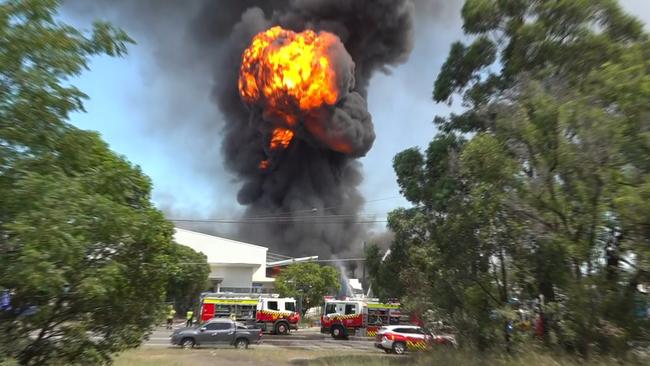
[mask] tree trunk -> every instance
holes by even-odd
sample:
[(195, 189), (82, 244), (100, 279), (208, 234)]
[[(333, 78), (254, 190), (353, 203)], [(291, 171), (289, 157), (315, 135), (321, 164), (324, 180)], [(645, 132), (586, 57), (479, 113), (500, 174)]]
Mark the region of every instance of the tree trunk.
[(499, 252), (499, 256), (502, 281), (502, 301), (507, 304), (508, 298), (508, 288), (507, 273), (505, 261), (505, 258), (504, 249), (502, 245)]

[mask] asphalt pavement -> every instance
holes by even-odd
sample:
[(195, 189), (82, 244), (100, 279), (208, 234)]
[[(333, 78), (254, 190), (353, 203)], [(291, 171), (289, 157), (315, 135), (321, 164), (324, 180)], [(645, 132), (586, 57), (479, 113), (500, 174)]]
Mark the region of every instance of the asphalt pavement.
[[(279, 335), (265, 334), (262, 337), (262, 344), (250, 346), (261, 348), (283, 348), (294, 349), (317, 350), (333, 350), (331, 349), (377, 352), (371, 338), (357, 337), (352, 337), (348, 340), (335, 340), (329, 335), (321, 334), (319, 328), (303, 328), (283, 336)], [(142, 345), (145, 347), (175, 347), (170, 344), (170, 336), (173, 330), (167, 330), (164, 326), (156, 328), (147, 341)], [(174, 330), (185, 326), (184, 322), (174, 323)]]

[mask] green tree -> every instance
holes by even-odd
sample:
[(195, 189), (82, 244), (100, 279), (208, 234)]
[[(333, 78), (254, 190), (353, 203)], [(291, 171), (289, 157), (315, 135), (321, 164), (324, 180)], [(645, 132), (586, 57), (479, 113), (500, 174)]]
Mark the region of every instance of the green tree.
[(11, 291), (11, 310), (0, 311), (0, 353), (16, 359), (23, 365), (68, 364), (108, 364), (113, 353), (138, 346), (145, 335), (159, 319), (168, 277), (167, 272), (173, 228), (150, 202), (151, 182), (139, 169), (111, 151), (96, 133), (79, 130), (68, 123), (69, 113), (83, 110), (84, 93), (69, 84), (69, 79), (87, 69), (89, 58), (96, 55), (122, 56), (131, 40), (125, 33), (98, 21), (90, 32), (82, 32), (60, 22), (56, 14), (59, 0), (10, 0), (0, 3), (0, 208), (0, 289)]
[(408, 260), (408, 257), (402, 256), (397, 253), (390, 255), (392, 253), (383, 253), (377, 245), (371, 244), (366, 248), (365, 257), (365, 263), (369, 278), (371, 279), (369, 283), (369, 289), (371, 292), (371, 296), (376, 297), (384, 301), (394, 298), (399, 298), (403, 295), (404, 291), (403, 285), (399, 277), (399, 272), (400, 266), (397, 262), (404, 260)]
[[(394, 165), (402, 192), (416, 207), (392, 213), (406, 219), (388, 224), (391, 229), (407, 233), (402, 241), (397, 234), (393, 247), (406, 246), (411, 265), (403, 270), (401, 280), (407, 302), (416, 307), (429, 306), (441, 309), (453, 319), (461, 332), (481, 348), (497, 341), (501, 323), (494, 321), (494, 310), (507, 310), (511, 292), (529, 299), (540, 293), (551, 302), (555, 338), (565, 347), (587, 356), (591, 343), (606, 351), (613, 350), (630, 338), (642, 336), (644, 323), (633, 318), (632, 300), (637, 284), (648, 280), (648, 233), (642, 213), (647, 211), (648, 151), (648, 106), (650, 43), (640, 21), (624, 13), (614, 0), (586, 1), (466, 0), (462, 13), (469, 44), (454, 43), (435, 83), (433, 97), (436, 102), (450, 102), (453, 96), (461, 94), (464, 112), (434, 119), (440, 131), (424, 154), (411, 148), (395, 156)], [(613, 230), (623, 234), (618, 240), (611, 239)], [(419, 212), (405, 218), (403, 212)]]
[(202, 253), (194, 251), (193, 249), (183, 245), (176, 244), (172, 245), (170, 256), (172, 260), (168, 273), (170, 277), (167, 287), (167, 301), (173, 303), (177, 313), (183, 313), (197, 304), (200, 294), (208, 288), (208, 276), (210, 272), (210, 268), (207, 262), (207, 257)]
[(322, 304), (324, 296), (337, 292), (340, 287), (340, 274), (334, 267), (321, 265), (316, 263), (296, 263), (288, 266), (281, 271), (280, 275), (276, 278), (275, 287), (281, 296), (293, 297), (302, 299), (303, 313), (308, 309)]

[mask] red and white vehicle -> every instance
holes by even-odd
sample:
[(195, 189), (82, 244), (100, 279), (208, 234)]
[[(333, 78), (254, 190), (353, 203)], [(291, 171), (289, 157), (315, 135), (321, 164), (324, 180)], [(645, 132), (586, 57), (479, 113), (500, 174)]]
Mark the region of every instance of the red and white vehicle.
[(419, 351), (426, 350), (436, 345), (445, 345), (456, 346), (456, 341), (454, 336), (448, 335), (435, 335), (418, 326), (406, 325), (393, 325), (383, 327), (378, 330), (375, 340), (375, 347), (383, 350), (387, 353), (403, 354), (409, 351)]
[(202, 323), (213, 318), (223, 318), (228, 317), (234, 320), (248, 324), (252, 324), (266, 332), (270, 332), (283, 335), (288, 334), (291, 329), (297, 330), (300, 319), (300, 315), (296, 310), (296, 301), (292, 298), (281, 298), (271, 295), (247, 295), (212, 293), (207, 293), (201, 295), (200, 308), (200, 319)]
[(374, 336), (379, 328), (386, 325), (404, 324), (404, 317), (400, 310), (400, 305), (396, 303), (381, 303), (373, 299), (353, 299), (341, 300), (326, 299), (321, 312), (321, 333), (329, 333), (334, 339), (344, 339), (360, 330), (363, 335)]
[(378, 330), (383, 326), (404, 324), (408, 322), (405, 318), (400, 309), (400, 304), (395, 302), (391, 303), (382, 303), (375, 301), (367, 302), (368, 307), (366, 335), (372, 337), (376, 335)]
[(338, 339), (346, 339), (350, 334), (354, 334), (357, 329), (365, 328), (367, 324), (367, 313), (368, 307), (366, 302), (358, 300), (328, 300), (324, 302), (321, 318), (321, 333), (330, 333), (333, 338)]

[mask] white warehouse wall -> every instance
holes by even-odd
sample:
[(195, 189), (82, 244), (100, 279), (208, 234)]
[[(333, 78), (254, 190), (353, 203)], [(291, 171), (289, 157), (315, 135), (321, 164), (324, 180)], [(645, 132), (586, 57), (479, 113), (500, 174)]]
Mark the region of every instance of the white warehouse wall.
[(222, 279), (220, 286), (223, 287), (236, 287), (240, 288), (245, 287), (252, 288), (252, 282), (253, 267), (239, 267), (229, 266), (211, 265), (211, 271), (210, 278), (217, 278)]
[(266, 257), (268, 248), (182, 229), (175, 228), (174, 238), (177, 243), (191, 248), (206, 255), (208, 263), (211, 269), (209, 279), (220, 279), (220, 288), (251, 288), (254, 282), (261, 283), (264, 288), (272, 288), (274, 279), (266, 277)]

